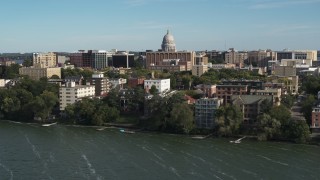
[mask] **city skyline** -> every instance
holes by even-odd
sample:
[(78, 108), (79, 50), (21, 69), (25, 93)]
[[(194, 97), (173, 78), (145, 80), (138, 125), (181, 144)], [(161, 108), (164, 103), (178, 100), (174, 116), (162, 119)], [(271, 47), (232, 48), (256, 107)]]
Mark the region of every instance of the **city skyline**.
[(320, 26), (317, 22), (320, 13), (316, 7), (320, 7), (320, 0), (205, 0), (122, 0), (114, 1), (94, 0), (89, 2), (82, 0), (75, 1), (49, 0), (45, 1), (35, 0), (24, 1), (20, 0), (0, 2), (0, 17), (6, 17), (1, 20), (0, 47), (0, 53), (7, 52), (13, 52), (60, 51), (73, 52), (79, 49), (112, 49), (138, 51), (144, 51), (148, 49), (156, 50), (161, 48), (162, 39), (168, 28), (175, 38), (177, 50), (226, 50), (232, 47), (238, 50), (251, 50), (264, 49), (281, 50), (286, 48), (291, 49), (309, 49), (320, 50)]

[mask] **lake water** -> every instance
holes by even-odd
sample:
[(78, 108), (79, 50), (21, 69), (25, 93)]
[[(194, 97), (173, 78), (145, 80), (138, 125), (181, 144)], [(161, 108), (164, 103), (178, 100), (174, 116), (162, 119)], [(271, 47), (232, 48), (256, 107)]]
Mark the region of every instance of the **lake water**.
[(24, 179), (29, 180), (35, 179), (76, 180), (139, 179), (159, 179), (163, 180), (172, 179), (242, 179), (246, 180), (253, 179), (320, 179), (320, 147), (316, 146), (271, 142), (261, 142), (245, 139), (239, 145), (228, 142), (233, 139), (215, 138), (210, 138), (203, 140), (196, 140), (186, 136), (150, 133), (140, 133), (130, 134), (122, 133), (116, 129), (107, 129), (99, 131), (91, 127), (77, 127), (58, 125), (47, 127), (42, 127), (36, 124), (21, 124), (6, 122), (0, 122), (0, 180)]

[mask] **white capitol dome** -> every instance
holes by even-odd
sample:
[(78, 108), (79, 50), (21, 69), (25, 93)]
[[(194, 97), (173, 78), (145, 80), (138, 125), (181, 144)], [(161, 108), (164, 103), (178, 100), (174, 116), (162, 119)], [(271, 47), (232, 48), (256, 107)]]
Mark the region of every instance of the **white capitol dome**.
[(167, 34), (163, 37), (162, 45), (161, 46), (162, 50), (166, 52), (171, 51), (175, 52), (176, 51), (176, 47), (173, 35), (171, 34), (170, 34), (169, 30), (167, 30)]

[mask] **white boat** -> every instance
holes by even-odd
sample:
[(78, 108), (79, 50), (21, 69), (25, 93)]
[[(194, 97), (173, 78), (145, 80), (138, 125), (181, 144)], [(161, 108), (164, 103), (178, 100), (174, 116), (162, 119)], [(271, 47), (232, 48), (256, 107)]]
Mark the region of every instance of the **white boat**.
[(101, 131), (107, 128), (108, 127), (102, 127), (95, 130)]
[(132, 131), (121, 129), (120, 128), (120, 132), (125, 133), (134, 134), (135, 132), (136, 131)]
[(238, 139), (234, 141), (230, 141), (230, 143), (234, 143), (238, 144), (241, 143), (241, 140), (247, 137), (245, 136), (243, 137)]
[(57, 122), (53, 122), (55, 123), (47, 124), (42, 124), (43, 127), (47, 127), (57, 124)]

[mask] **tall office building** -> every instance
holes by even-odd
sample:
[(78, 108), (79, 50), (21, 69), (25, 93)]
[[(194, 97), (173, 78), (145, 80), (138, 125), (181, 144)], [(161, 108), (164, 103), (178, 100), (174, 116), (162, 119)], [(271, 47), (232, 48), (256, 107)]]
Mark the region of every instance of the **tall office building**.
[(56, 67), (57, 65), (57, 58), (56, 54), (52, 52), (47, 52), (49, 53), (33, 53), (33, 66), (37, 68), (41, 68)]
[(134, 66), (134, 54), (129, 54), (128, 52), (124, 51), (121, 51), (117, 52), (118, 53), (112, 55), (112, 64), (110, 64), (108, 65), (116, 68), (121, 68), (119, 67), (126, 68), (130, 68)]
[(278, 51), (277, 54), (277, 60), (288, 59), (298, 59), (305, 60), (310, 59), (308, 60), (316, 61), (317, 59), (317, 53), (319, 53), (315, 50), (294, 50), (292, 51), (288, 50), (284, 50), (282, 51)]
[(276, 56), (276, 53), (271, 51), (272, 50), (259, 50), (257, 51), (249, 51), (248, 54), (248, 63), (251, 64), (255, 64), (259, 67), (268, 67), (268, 61), (273, 60), (275, 60)]
[(245, 59), (246, 61), (248, 57), (248, 53), (246, 52), (239, 52), (234, 49), (235, 48), (230, 48), (228, 52), (225, 53), (225, 63), (228, 63), (235, 64), (239, 67), (243, 67), (244, 63)]
[(109, 66), (108, 63), (108, 59), (109, 61), (112, 57), (112, 55), (113, 53), (103, 50), (97, 50), (93, 51), (93, 57), (94, 55), (93, 59), (92, 68), (97, 69), (103, 69)]
[(103, 69), (109, 66), (111, 66), (107, 63), (111, 60), (113, 52), (109, 52), (104, 50), (89, 50), (87, 51), (83, 50), (79, 50), (78, 52), (70, 54), (70, 62), (76, 66), (77, 67), (86, 67), (101, 70), (99, 69)]

